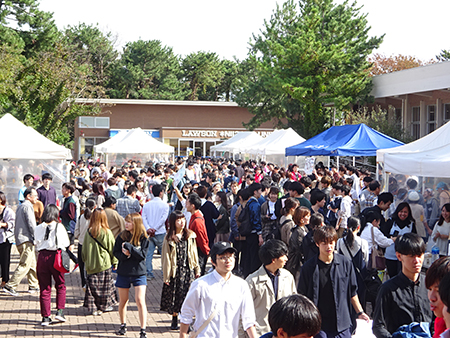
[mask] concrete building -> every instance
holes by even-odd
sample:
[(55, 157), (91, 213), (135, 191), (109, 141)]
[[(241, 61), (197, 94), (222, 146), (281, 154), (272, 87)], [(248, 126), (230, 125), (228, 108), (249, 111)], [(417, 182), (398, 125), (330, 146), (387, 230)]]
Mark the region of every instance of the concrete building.
[(417, 139), (433, 131), (450, 120), (450, 62), (443, 62), (377, 76), (373, 78), (374, 87), (371, 94), (375, 97), (375, 104), (387, 109), (403, 128), (410, 131), (412, 138)]
[[(102, 143), (122, 130), (126, 130), (139, 127), (143, 129), (154, 137), (165, 143), (175, 147), (175, 155), (182, 156), (193, 154), (200, 156), (210, 156), (209, 148), (219, 142), (229, 138), (239, 131), (245, 131), (243, 123), (248, 122), (252, 116), (246, 108), (240, 107), (234, 102), (178, 101), (140, 100), (116, 99), (103, 99), (101, 100), (77, 100), (78, 103), (88, 104), (99, 103), (104, 105), (101, 115), (95, 116), (86, 116), (77, 118), (75, 125), (75, 131), (74, 158), (90, 156), (93, 151), (93, 146)], [(259, 128), (255, 130), (263, 136), (273, 131), (273, 126), (272, 122), (266, 122)]]

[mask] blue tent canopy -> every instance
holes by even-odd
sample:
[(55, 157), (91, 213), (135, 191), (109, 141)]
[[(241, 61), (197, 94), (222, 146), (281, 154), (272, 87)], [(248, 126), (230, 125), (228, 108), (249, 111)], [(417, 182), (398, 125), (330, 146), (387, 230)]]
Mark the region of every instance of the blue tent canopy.
[(286, 148), (285, 152), (285, 156), (376, 156), (376, 150), (396, 147), (404, 144), (403, 143), (379, 132), (363, 124), (354, 125), (334, 126), (304, 142), (297, 145)]

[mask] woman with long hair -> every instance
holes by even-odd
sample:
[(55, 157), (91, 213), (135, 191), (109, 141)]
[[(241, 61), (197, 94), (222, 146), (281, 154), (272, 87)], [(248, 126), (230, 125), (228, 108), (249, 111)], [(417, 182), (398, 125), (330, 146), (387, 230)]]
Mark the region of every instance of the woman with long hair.
[[(407, 233), (417, 233), (414, 219), (412, 216), (411, 208), (407, 202), (401, 202), (397, 207), (388, 222), (389, 234), (388, 232), (389, 237), (397, 238), (399, 235), (403, 235)], [(390, 278), (396, 276), (401, 270), (401, 264), (398, 260), (396, 256), (395, 249), (395, 243), (386, 248), (385, 255), (386, 261), (386, 265)]]
[(173, 330), (178, 330), (178, 314), (189, 289), (191, 282), (200, 275), (200, 270), (198, 262), (198, 258), (196, 240), (196, 236), (194, 232), (186, 228), (186, 220), (184, 216), (180, 211), (176, 210), (169, 217), (169, 229), (163, 243), (162, 254), (163, 279), (164, 283), (162, 291), (160, 311), (165, 311), (172, 315), (172, 323), (170, 328)]
[(286, 269), (290, 271), (294, 276), (297, 284), (299, 278), (300, 270), (304, 262), (304, 258), (302, 249), (303, 245), (303, 240), (308, 232), (308, 226), (310, 219), (311, 214), (310, 210), (306, 207), (301, 206), (295, 209), (293, 217), (293, 221), (295, 226), (292, 230), (289, 242), (288, 249), (289, 247), (288, 256), (289, 259), (286, 265)]
[(117, 266), (117, 260), (113, 253), (113, 249), (115, 241), (112, 233), (108, 226), (105, 210), (97, 208), (92, 213), (90, 218), (89, 227), (85, 235), (82, 250), (82, 258), (85, 264), (85, 268), (87, 273), (85, 298), (83, 307), (87, 307), (88, 311), (94, 315), (100, 315), (104, 312), (108, 312), (113, 310), (112, 306), (117, 303), (117, 294), (112, 277), (112, 265)]
[(101, 206), (102, 206), (105, 200), (105, 196), (106, 196), (104, 187), (103, 182), (103, 180), (98, 180), (92, 183), (92, 192), (91, 197), (94, 197), (96, 202), (96, 205), (100, 207)]
[(146, 309), (145, 296), (147, 283), (146, 272), (146, 257), (149, 245), (148, 236), (141, 217), (138, 213), (132, 213), (125, 217), (125, 229), (117, 236), (113, 251), (119, 262), (117, 270), (117, 278), (116, 285), (119, 290), (119, 313), (121, 325), (117, 333), (119, 335), (124, 335), (127, 330), (126, 322), (127, 308), (129, 297), (129, 291), (132, 283), (135, 290), (135, 300), (139, 311), (140, 329), (140, 338), (145, 338), (146, 334), (147, 308)]
[(37, 277), (39, 282), (40, 294), (40, 307), (42, 318), (41, 326), (48, 326), (52, 321), (50, 317), (51, 311), (51, 294), (52, 276), (55, 282), (56, 296), (56, 306), (57, 310), (55, 319), (61, 322), (66, 322), (63, 311), (65, 307), (66, 297), (65, 275), (54, 268), (55, 257), (58, 249), (65, 250), (71, 244), (66, 230), (62, 224), (58, 223), (59, 214), (59, 210), (55, 205), (51, 204), (44, 209), (42, 217), (43, 222), (35, 228), (35, 234), (36, 250), (38, 251), (37, 270)]
[(1, 287), (2, 289), (9, 280), (10, 267), (11, 255), (11, 249), (14, 239), (15, 212), (8, 206), (6, 204), (7, 201), (6, 196), (3, 192), (0, 192), (0, 262), (1, 278), (2, 280), (0, 289)]
[(192, 185), (190, 182), (186, 182), (182, 188), (182, 189), (181, 193), (180, 191), (173, 183), (173, 190), (175, 193), (178, 199), (175, 206), (175, 210), (179, 210), (182, 211), (186, 218), (186, 224), (189, 224), (191, 213), (186, 210), (186, 201), (188, 197), (193, 191)]
[(293, 220), (293, 216), (295, 211), (299, 205), (299, 201), (294, 198), (290, 197), (285, 200), (284, 209), (283, 207), (282, 211), (283, 216), (281, 216), (280, 221), (280, 226), (281, 240), (289, 246), (289, 241), (291, 234), (292, 229), (296, 226)]
[(450, 233), (450, 202), (443, 205), (441, 211), (441, 215), (433, 230), (431, 237), (436, 243), (439, 248), (439, 253), (440, 257), (448, 255), (448, 241)]
[(230, 220), (228, 210), (228, 204), (226, 192), (220, 191), (215, 195), (215, 204), (220, 214), (220, 215), (216, 222), (215, 226), (216, 232), (215, 243), (220, 241), (225, 242), (229, 242), (230, 228)]
[(365, 301), (366, 288), (364, 283), (364, 279), (367, 274), (367, 265), (369, 257), (368, 246), (368, 242), (357, 235), (361, 228), (361, 224), (359, 218), (351, 216), (348, 220), (347, 225), (347, 229), (342, 238), (338, 239), (336, 246), (336, 251), (341, 254), (352, 260), (356, 274), (358, 286), (358, 297), (361, 304), (365, 309), (366, 299)]
[(78, 260), (79, 268), (81, 279), (82, 288), (85, 289), (86, 285), (86, 274), (84, 262), (82, 258), (82, 248), (84, 241), (85, 236), (87, 231), (89, 227), (89, 222), (93, 211), (96, 207), (95, 200), (92, 196), (85, 201), (85, 210), (83, 214), (78, 219), (76, 224), (74, 233), (75, 239), (78, 239)]

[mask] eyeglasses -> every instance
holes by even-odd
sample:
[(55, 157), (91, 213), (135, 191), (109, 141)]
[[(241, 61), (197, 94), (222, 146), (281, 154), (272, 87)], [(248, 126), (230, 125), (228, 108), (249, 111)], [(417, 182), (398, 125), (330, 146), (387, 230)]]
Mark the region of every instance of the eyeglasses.
[(235, 259), (235, 255), (230, 255), (228, 256), (218, 256), (217, 259), (223, 262), (225, 262), (229, 260), (233, 260)]

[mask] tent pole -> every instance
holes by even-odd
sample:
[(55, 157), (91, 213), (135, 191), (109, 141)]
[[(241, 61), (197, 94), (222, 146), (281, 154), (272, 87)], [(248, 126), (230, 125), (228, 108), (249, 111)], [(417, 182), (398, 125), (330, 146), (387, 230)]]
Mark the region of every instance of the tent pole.
[(355, 166), (355, 157), (353, 155), (353, 166)]
[(337, 156), (337, 167), (339, 171), (339, 156)]
[(332, 157), (328, 156), (328, 166), (329, 170), (331, 166), (331, 158)]

